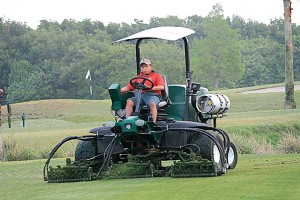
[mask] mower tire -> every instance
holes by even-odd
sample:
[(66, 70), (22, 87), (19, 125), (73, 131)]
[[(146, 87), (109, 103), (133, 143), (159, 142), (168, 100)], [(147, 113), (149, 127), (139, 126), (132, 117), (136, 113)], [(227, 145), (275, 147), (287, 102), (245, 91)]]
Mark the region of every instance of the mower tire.
[(228, 169), (234, 169), (236, 166), (238, 158), (238, 155), (237, 150), (234, 144), (234, 143), (231, 142), (230, 145), (229, 150), (226, 155), (227, 160), (228, 164)]
[(86, 141), (79, 140), (79, 141), (76, 147), (75, 152), (75, 161), (84, 160), (94, 157), (96, 154), (96, 140), (92, 140)]
[[(200, 154), (202, 158), (207, 159), (216, 163), (218, 167), (218, 173), (219, 175), (225, 173), (224, 171), (224, 167), (223, 167), (225, 163), (222, 162), (223, 159), (220, 157), (225, 155), (221, 153), (216, 144), (208, 137), (204, 135), (198, 134), (192, 134), (191, 138), (189, 142), (191, 144), (196, 144), (200, 149)], [(220, 141), (219, 139), (215, 137), (215, 135), (211, 134), (217, 139), (215, 140)], [(220, 145), (223, 150), (223, 144), (220, 144)]]

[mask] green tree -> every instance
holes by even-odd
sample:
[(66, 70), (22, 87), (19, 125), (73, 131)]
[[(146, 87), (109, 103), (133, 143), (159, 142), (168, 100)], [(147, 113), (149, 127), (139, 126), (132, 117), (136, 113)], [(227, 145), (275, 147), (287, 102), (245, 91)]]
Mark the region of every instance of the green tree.
[(283, 45), (284, 45), (285, 41), (284, 28), (284, 21), (281, 17), (280, 19), (271, 20), (270, 23), (269, 27), (270, 29), (270, 37), (279, 43)]
[(245, 21), (242, 17), (235, 15), (234, 14), (231, 20), (228, 16), (227, 19), (226, 19), (233, 29), (237, 31), (243, 39), (248, 39), (262, 37), (269, 37), (270, 35), (270, 27), (267, 25), (263, 23), (258, 22), (253, 20), (249, 20)]
[(245, 72), (243, 76), (242, 80), (239, 81), (238, 86), (251, 86), (265, 84), (284, 82), (284, 46), (271, 39), (260, 37), (262, 38), (256, 38), (248, 39), (243, 41), (242, 60), (245, 67)]
[(241, 61), (241, 46), (238, 37), (237, 33), (232, 29), (224, 18), (222, 8), (220, 4), (216, 4), (213, 9), (209, 14), (205, 21), (204, 26), (204, 31), (206, 35), (205, 39), (200, 39), (196, 40), (194, 44), (192, 49), (193, 75), (196, 80), (200, 81), (206, 85), (218, 89), (221, 83), (221, 87), (230, 87), (234, 86), (235, 82), (241, 78), (244, 72), (244, 67)]
[[(4, 88), (8, 86), (8, 78), (10, 71), (10, 66), (11, 58), (8, 52), (4, 50), (0, 47), (0, 77), (1, 77), (0, 82), (0, 88)], [(0, 46), (1, 46), (1, 40), (0, 42)]]
[(294, 79), (298, 81), (300, 80), (300, 72), (299, 74), (300, 70), (300, 35), (294, 35), (293, 38), (293, 45), (294, 49), (293, 47), (294, 59), (293, 63), (294, 65)]
[(25, 60), (22, 60), (13, 62), (11, 68), (11, 72), (9, 76), (10, 83), (7, 89), (8, 95), (8, 99), (13, 102), (26, 101), (37, 100), (47, 98), (46, 94), (51, 90), (51, 86), (46, 84), (45, 78), (45, 74), (42, 73), (42, 71), (38, 70), (38, 67), (31, 64)]
[(185, 20), (181, 19), (176, 16), (168, 15), (170, 16), (168, 16), (164, 18), (155, 17), (151, 17), (150, 20), (149, 27), (151, 28), (161, 26), (185, 26)]
[(121, 25), (118, 23), (109, 23), (106, 28), (106, 31), (107, 33), (110, 37), (112, 41), (114, 41), (121, 38), (119, 34), (119, 29), (120, 31)]
[(0, 17), (0, 78), (1, 76), (0, 83), (0, 88), (6, 88), (8, 85), (8, 79), (10, 71), (11, 71), (10, 66), (12, 61), (20, 59), (25, 59), (29, 57), (30, 41), (28, 36), (31, 31), (27, 26), (19, 22), (12, 21), (8, 21)]
[(204, 29), (203, 31), (204, 22), (205, 18), (200, 16), (194, 15), (192, 16), (187, 17), (186, 21), (187, 27), (193, 29), (195, 32), (195, 34), (191, 35), (189, 38), (191, 37), (195, 39), (196, 38), (204, 38), (205, 36)]
[(246, 30), (247, 24), (243, 18), (239, 16), (233, 15), (233, 16), (231, 20), (228, 16), (226, 20), (227, 20), (227, 21), (230, 25), (232, 29), (236, 30), (236, 31), (242, 38), (246, 38), (247, 33), (246, 33), (247, 31)]
[[(141, 20), (135, 19), (134, 24), (120, 23), (111, 23), (106, 26), (101, 22), (88, 19), (80, 21), (66, 19), (61, 22), (42, 20), (36, 30), (29, 29), (25, 24), (0, 18), (0, 87), (4, 87), (15, 102), (20, 101), (50, 98), (90, 98), (89, 91), (89, 82), (84, 78), (87, 71), (92, 70), (94, 98), (99, 99), (108, 98), (107, 89), (111, 83), (127, 84), (129, 79), (136, 74), (135, 47), (131, 42), (117, 45), (108, 45), (113, 41), (149, 28), (167, 25), (188, 27), (193, 29), (197, 32), (189, 37), (191, 50), (191, 61), (194, 80), (200, 82), (209, 87), (232, 87), (237, 84), (243, 86), (279, 82), (283, 80), (283, 63), (284, 33), (282, 28), (284, 24), (282, 19), (272, 20), (269, 25), (247, 20), (237, 16), (224, 19), (222, 7), (217, 4), (206, 18), (195, 15), (182, 19), (175, 16), (168, 16), (164, 18), (152, 17), (149, 23), (145, 23)], [(141, 42), (141, 55), (151, 59), (157, 71), (166, 75), (169, 83), (184, 83), (184, 53), (181, 40), (175, 43), (162, 40), (150, 41)], [(299, 62), (300, 27), (294, 24), (293, 27), (295, 71), (299, 71)], [(246, 72), (241, 80), (245, 64)], [(295, 78), (299, 80), (299, 73), (295, 73)], [(243, 56), (241, 61), (241, 47)]]
[(161, 40), (156, 40), (158, 41), (153, 41), (146, 43), (144, 48), (142, 45), (143, 50), (141, 56), (145, 58), (150, 58), (153, 63), (155, 70), (165, 75), (169, 84), (185, 84), (185, 71), (184, 52), (182, 40), (174, 43), (174, 42), (169, 43), (169, 42)]

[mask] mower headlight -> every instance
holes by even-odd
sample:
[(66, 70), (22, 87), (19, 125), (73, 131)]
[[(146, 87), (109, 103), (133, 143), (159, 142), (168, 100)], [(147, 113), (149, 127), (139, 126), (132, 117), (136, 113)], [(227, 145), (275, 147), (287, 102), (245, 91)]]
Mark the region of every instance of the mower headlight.
[(111, 128), (115, 127), (115, 123), (116, 122), (111, 121), (107, 122), (106, 126), (110, 127)]
[(112, 111), (112, 106), (111, 109), (111, 113), (113, 117), (117, 117), (116, 116), (122, 119), (125, 119), (126, 115), (126, 113), (125, 109), (113, 110)]
[(221, 94), (207, 94), (205, 95), (204, 95), (197, 97), (196, 104), (197, 110), (202, 113), (213, 114), (224, 114), (230, 107), (230, 102), (229, 98), (225, 95)]
[(126, 113), (125, 109), (120, 109), (116, 111), (117, 116), (122, 119), (124, 119), (126, 115)]
[(145, 123), (145, 121), (141, 119), (137, 119), (139, 120), (135, 121), (136, 126), (143, 126)]

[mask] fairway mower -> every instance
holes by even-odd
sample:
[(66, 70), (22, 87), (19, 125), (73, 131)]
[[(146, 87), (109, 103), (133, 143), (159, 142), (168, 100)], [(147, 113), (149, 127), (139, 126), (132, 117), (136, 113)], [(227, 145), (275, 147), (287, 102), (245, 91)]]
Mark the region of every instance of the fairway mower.
[[(153, 87), (153, 82), (149, 79), (137, 76), (130, 80), (130, 84), (136, 88), (136, 92), (121, 93), (120, 84), (112, 84), (108, 90), (112, 102), (111, 109), (115, 120), (108, 122), (103, 126), (91, 129), (89, 135), (67, 137), (53, 148), (44, 166), (44, 180), (50, 182), (63, 182), (82, 181), (99, 179), (122, 178), (161, 177), (167, 176), (172, 177), (197, 177), (218, 176), (226, 173), (228, 169), (234, 169), (237, 163), (237, 150), (226, 132), (216, 127), (216, 119), (224, 117), (230, 106), (230, 99), (224, 94), (210, 94), (207, 89), (196, 83), (191, 81), (191, 77), (188, 42), (187, 37), (195, 32), (191, 29), (179, 27), (159, 27), (146, 30), (116, 41), (114, 43), (129, 41), (136, 41), (136, 53), (137, 75), (140, 75), (140, 45), (143, 40), (158, 39), (173, 41), (182, 39), (184, 48), (186, 69), (185, 76), (187, 82), (183, 85), (168, 85), (166, 77), (162, 75), (165, 82), (165, 88), (162, 93), (163, 101), (159, 102), (157, 121), (154, 122), (147, 106), (142, 106), (138, 103), (130, 117), (125, 117), (125, 108), (127, 99), (136, 95), (139, 103), (142, 91)], [(76, 147), (74, 162), (70, 158), (66, 158), (66, 166), (49, 167), (51, 159), (57, 150), (66, 142), (71, 140), (79, 140)]]

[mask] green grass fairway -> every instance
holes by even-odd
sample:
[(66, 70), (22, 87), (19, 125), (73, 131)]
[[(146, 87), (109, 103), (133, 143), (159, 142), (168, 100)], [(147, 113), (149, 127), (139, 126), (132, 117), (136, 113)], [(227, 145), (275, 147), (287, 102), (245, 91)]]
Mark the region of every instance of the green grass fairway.
[(0, 199), (8, 199), (21, 200), (28, 199), (32, 200), (37, 199), (69, 200), (80, 199), (162, 199), (221, 199), (264, 199), (269, 200), (280, 199), (299, 199), (300, 193), (300, 155), (242, 155), (236, 168), (219, 177), (206, 178), (202, 177), (198, 178), (153, 178), (131, 179), (105, 180), (100, 180), (88, 182), (62, 183), (48, 183), (43, 181), (42, 174), (42, 170), (45, 160), (41, 160), (14, 162), (6, 162), (0, 163)]

